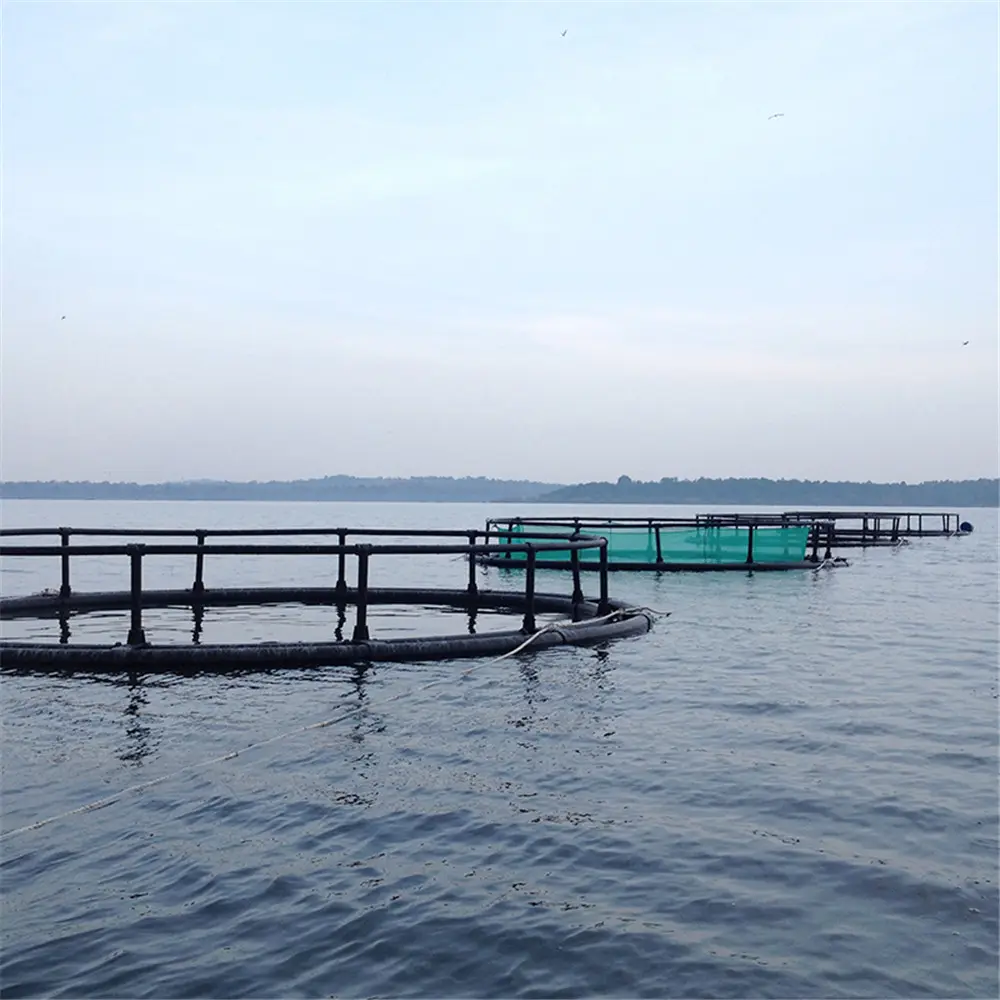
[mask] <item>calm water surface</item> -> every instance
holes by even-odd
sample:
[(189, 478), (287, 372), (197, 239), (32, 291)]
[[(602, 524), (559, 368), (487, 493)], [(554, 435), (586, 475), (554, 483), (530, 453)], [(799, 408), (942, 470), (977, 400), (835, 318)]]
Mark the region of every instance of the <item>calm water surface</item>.
[[(612, 594), (674, 613), (649, 635), (596, 649), (556, 649), (496, 663), (474, 661), (138, 680), (3, 675), (0, 995), (80, 997), (417, 996), (994, 997), (998, 994), (997, 514), (963, 510), (977, 531), (969, 538), (922, 540), (900, 549), (851, 553), (851, 567), (822, 573), (613, 576)], [(481, 526), (487, 516), (532, 511), (483, 505), (4, 502), (4, 526)], [(329, 637), (331, 609), (208, 610), (203, 641)], [(219, 559), (206, 566), (207, 585), (335, 581), (335, 564)], [(462, 562), (373, 564), (373, 583), (463, 585)], [(2, 570), (4, 595), (57, 586), (57, 566), (7, 560)], [(89, 560), (72, 569), (79, 589), (125, 588), (128, 568), (121, 560)], [(434, 613), (383, 609), (371, 624), (375, 635), (439, 631)], [(148, 616), (152, 641), (187, 641), (191, 613), (168, 609)], [(124, 633), (123, 616), (74, 618), (73, 640)], [(147, 570), (152, 586), (189, 586), (189, 560), (164, 560)], [(167, 780), (32, 831), (14, 830), (165, 775)], [(55, 623), (9, 623), (3, 635), (57, 636)], [(563, 591), (565, 577), (543, 573), (544, 589)], [(481, 584), (520, 585), (484, 569)], [(226, 760), (205, 761), (288, 734)], [(328, 727), (295, 732), (310, 723), (344, 717)]]

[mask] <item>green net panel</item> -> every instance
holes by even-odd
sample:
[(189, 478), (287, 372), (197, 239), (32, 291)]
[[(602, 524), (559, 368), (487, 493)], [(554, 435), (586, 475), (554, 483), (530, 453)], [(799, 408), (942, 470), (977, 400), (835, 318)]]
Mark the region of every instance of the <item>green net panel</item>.
[[(660, 528), (662, 562), (684, 564), (718, 564), (746, 562), (750, 534), (748, 528), (711, 527), (707, 528)], [(800, 563), (805, 561), (810, 526), (792, 527), (758, 527), (754, 529), (753, 560), (760, 563)], [(651, 528), (605, 528), (591, 527), (584, 530), (584, 534), (599, 535), (608, 539), (608, 554), (610, 562), (657, 563), (656, 532)], [(568, 552), (540, 552), (538, 560), (569, 563), (572, 555)], [(581, 549), (581, 562), (599, 562), (599, 549)], [(525, 532), (538, 533), (540, 529), (513, 525), (514, 537)], [(511, 560), (525, 560), (524, 552), (511, 551)], [(538, 544), (542, 542), (541, 538), (531, 540)]]

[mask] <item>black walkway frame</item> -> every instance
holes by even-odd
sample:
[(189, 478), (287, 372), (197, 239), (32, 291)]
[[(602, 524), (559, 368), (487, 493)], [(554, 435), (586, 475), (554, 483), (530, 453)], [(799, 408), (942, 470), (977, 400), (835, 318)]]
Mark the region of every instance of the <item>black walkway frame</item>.
[[(609, 599), (607, 541), (599, 537), (545, 533), (521, 535), (517, 546), (525, 556), (524, 592), (480, 590), (476, 577), (477, 561), (500, 550), (489, 542), (489, 532), (383, 528), (182, 530), (80, 529), (64, 528), (0, 529), (0, 536), (26, 538), (58, 537), (61, 544), (1, 544), (0, 558), (55, 558), (61, 563), (60, 590), (22, 597), (0, 598), (0, 619), (59, 617), (62, 641), (56, 643), (0, 641), (0, 668), (9, 669), (144, 672), (288, 667), (504, 655), (533, 637), (529, 648), (585, 644), (645, 633), (653, 624), (650, 615)], [(312, 643), (200, 644), (200, 617), (207, 606), (250, 606), (292, 602), (337, 607), (339, 616), (335, 641)], [(208, 589), (205, 585), (205, 558), (231, 555), (301, 555), (337, 557), (339, 578), (333, 588), (300, 587)], [(368, 586), (370, 558), (397, 555), (464, 556), (468, 564), (468, 583), (464, 590), (414, 588), (376, 589)], [(470, 634), (387, 640), (372, 639), (368, 625), (368, 607), (374, 604), (431, 605), (465, 609), (470, 615)], [(71, 588), (71, 559), (90, 556), (123, 556), (131, 563), (129, 591), (79, 594)], [(109, 609), (130, 609), (130, 628), (123, 644), (69, 644), (70, 615)], [(152, 645), (145, 639), (144, 608), (190, 605), (195, 618), (192, 645)], [(143, 561), (153, 556), (194, 556), (194, 580), (190, 590), (144, 590)], [(571, 595), (537, 594), (536, 571), (540, 553), (569, 551), (575, 570)], [(489, 609), (523, 614), (519, 629), (477, 634), (472, 631), (476, 611)], [(586, 600), (581, 587), (579, 551), (599, 549), (599, 598)], [(196, 543), (73, 544), (73, 536), (194, 537)], [(209, 538), (317, 537), (337, 535), (338, 544), (210, 543)], [(569, 621), (538, 629), (536, 614), (553, 612), (568, 615)], [(348, 543), (351, 538), (420, 538), (405, 544)], [(348, 605), (357, 609), (350, 641), (341, 638)], [(356, 559), (356, 585), (347, 586), (347, 558)]]

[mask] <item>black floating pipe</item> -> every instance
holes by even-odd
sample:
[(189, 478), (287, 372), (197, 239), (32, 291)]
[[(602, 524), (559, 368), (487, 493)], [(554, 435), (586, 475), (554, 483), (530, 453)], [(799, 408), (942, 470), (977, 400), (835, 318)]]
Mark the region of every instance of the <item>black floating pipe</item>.
[[(192, 589), (194, 593), (201, 593), (205, 590), (203, 581), (204, 569), (204, 551), (198, 551), (196, 555), (195, 577)], [(203, 550), (207, 533), (203, 530), (196, 530), (196, 543), (200, 550)]]
[(525, 582), (525, 612), (522, 625), (523, 632), (532, 633), (536, 631), (535, 614), (535, 586), (536, 564), (536, 554), (532, 544), (527, 542), (527, 562)]
[(478, 592), (476, 577), (476, 556), (475, 549), (477, 532), (469, 531), (469, 540), (470, 550), (468, 558), (468, 593), (471, 598), (475, 598)]
[(356, 623), (352, 638), (355, 643), (369, 640), (370, 638), (367, 622), (368, 592), (368, 567), (371, 545), (359, 545), (358, 550), (357, 612)]
[(600, 578), (600, 593), (598, 611), (598, 615), (601, 616), (608, 614), (610, 610), (608, 587), (608, 543), (606, 538), (602, 538), (602, 543), (600, 547), (600, 562), (599, 566)]
[(131, 564), (130, 587), (131, 621), (127, 641), (128, 646), (141, 646), (147, 644), (142, 624), (142, 559), (144, 546), (140, 544), (127, 546)]
[[(60, 597), (65, 599), (71, 596), (70, 578), (70, 557), (68, 551), (64, 551), (61, 555), (61, 576)], [(60, 528), (59, 530), (61, 537), (61, 545), (64, 550), (68, 549), (70, 542), (70, 537), (71, 531), (67, 528)]]

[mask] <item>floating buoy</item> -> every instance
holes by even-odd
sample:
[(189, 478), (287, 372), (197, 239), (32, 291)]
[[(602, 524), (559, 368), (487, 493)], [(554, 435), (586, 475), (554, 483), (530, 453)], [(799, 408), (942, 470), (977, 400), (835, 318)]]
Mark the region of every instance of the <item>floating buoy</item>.
[(959, 526), (959, 532), (963, 534), (969, 534), (973, 532), (973, 525), (967, 521), (963, 521)]

